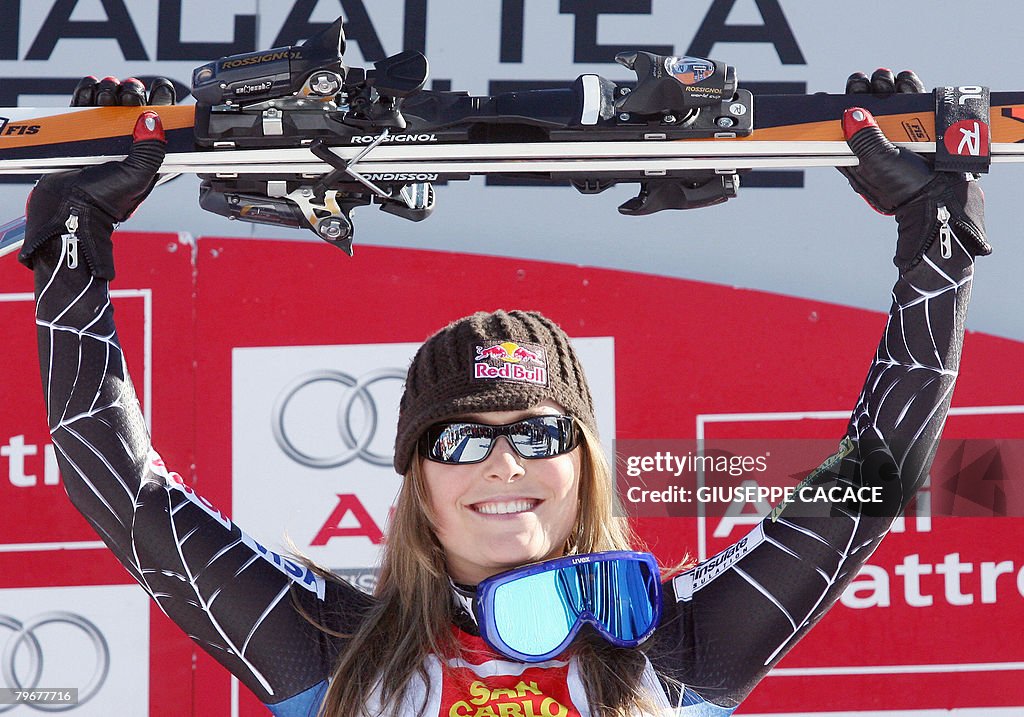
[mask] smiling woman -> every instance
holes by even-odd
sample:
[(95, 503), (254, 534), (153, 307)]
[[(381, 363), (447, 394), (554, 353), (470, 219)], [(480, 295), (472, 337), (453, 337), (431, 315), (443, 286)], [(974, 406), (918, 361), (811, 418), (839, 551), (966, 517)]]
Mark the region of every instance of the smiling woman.
[[(445, 463), (432, 459), (422, 462), (422, 474), (429, 500), (427, 508), (435, 534), (445, 552), (449, 574), (457, 583), (476, 584), (499, 571), (563, 554), (578, 520), (580, 460), (577, 449), (528, 460), (521, 458), (506, 435), (491, 439), (488, 455), (473, 463)], [(552, 401), (546, 400), (535, 408), (522, 411), (496, 411), (469, 415), (466, 419), (489, 426), (503, 424), (524, 425), (523, 418), (558, 417), (565, 411)]]
[[(410, 705), (410, 711), (435, 713), (435, 698), (448, 705), (446, 694), (465, 695), (482, 675), (494, 671), (505, 677), (487, 684), (510, 689), (520, 681), (518, 663), (481, 642), (476, 587), (481, 581), (513, 568), (561, 556), (630, 549), (635, 542), (627, 520), (614, 517), (617, 503), (611, 473), (597, 438), (593, 403), (584, 370), (563, 329), (536, 311), (478, 313), (452, 323), (425, 341), (410, 365), (400, 409), (394, 468), (406, 476), (388, 530), (375, 604), (336, 668), (325, 702), (326, 714), (357, 714), (372, 694), (368, 714), (387, 704)], [(516, 705), (539, 715), (543, 699), (552, 699), (549, 714), (575, 714), (581, 700), (622, 710), (654, 710), (668, 703), (648, 690), (655, 680), (643, 652), (608, 645), (590, 631), (573, 642), (571, 663), (555, 660), (532, 667), (537, 700), (515, 700)], [(434, 665), (438, 656), (448, 656), (471, 668), (441, 672), (440, 688), (423, 674), (424, 665)], [(476, 709), (499, 709), (499, 703), (485, 702)]]

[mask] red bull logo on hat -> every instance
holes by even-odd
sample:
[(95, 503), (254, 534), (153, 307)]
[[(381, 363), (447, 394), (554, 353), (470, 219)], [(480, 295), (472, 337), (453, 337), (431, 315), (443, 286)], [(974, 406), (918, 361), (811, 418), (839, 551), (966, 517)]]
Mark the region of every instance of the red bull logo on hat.
[(543, 350), (540, 346), (520, 344), (509, 340), (487, 346), (477, 345), (474, 366), (474, 379), (499, 379), (517, 381), (547, 385), (547, 368)]

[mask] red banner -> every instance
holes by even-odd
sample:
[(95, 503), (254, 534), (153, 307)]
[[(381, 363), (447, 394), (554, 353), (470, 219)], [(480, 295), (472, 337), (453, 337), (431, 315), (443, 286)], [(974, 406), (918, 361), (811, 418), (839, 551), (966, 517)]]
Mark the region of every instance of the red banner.
[[(182, 714), (180, 706), (193, 704), (192, 667), (193, 644), (141, 593), (142, 602), (148, 611), (148, 624), (138, 625), (124, 614), (104, 620), (99, 606), (111, 604), (101, 598), (83, 602), (69, 586), (132, 585), (132, 594), (140, 590), (66, 498), (52, 456), (38, 370), (32, 274), (10, 257), (0, 261), (0, 322), (4, 327), (4, 352), (7, 369), (0, 412), (0, 498), (3, 519), (0, 526), (0, 599), (9, 594), (15, 605), (10, 616), (24, 623), (52, 603), (92, 624), (114, 651), (125, 643), (151, 651), (148, 668), (131, 653), (112, 654), (110, 674), (96, 685), (96, 694), (70, 714), (135, 713), (134, 702), (125, 702), (125, 696), (138, 693), (139, 675), (131, 674), (131, 682), (116, 666), (132, 660), (143, 668), (141, 682), (148, 682), (150, 714)], [(118, 273), (111, 290), (121, 341), (139, 398), (165, 460), (186, 475), (191, 472), (193, 416), (192, 271), (190, 247), (171, 234), (118, 234), (115, 238)], [(77, 674), (47, 673), (43, 675), (66, 687), (79, 685)], [(99, 658), (85, 644), (79, 662), (89, 671)], [(82, 634), (56, 632), (57, 638), (80, 639)], [(74, 650), (78, 643), (58, 643), (56, 649)], [(0, 632), (0, 644), (4, 644), (12, 633)]]
[[(203, 239), (198, 244), (194, 275), (189, 249), (171, 235), (122, 235), (115, 304), (127, 358), (165, 460), (267, 547), (283, 545), (285, 530), (298, 548), (368, 588), (375, 582), (374, 564), (398, 480), (389, 465), (402, 373), (418, 343), (447, 322), (477, 310), (536, 308), (556, 320), (573, 337), (591, 381), (604, 439), (839, 439), (885, 323), (882, 314), (807, 300), (635, 273), (441, 252), (359, 247), (353, 260), (319, 243)], [(1024, 564), (1017, 547), (1022, 519), (939, 518), (926, 515), (901, 521), (836, 607), (753, 693), (739, 713), (883, 710), (1024, 705), (1021, 651), (1011, 636), (1024, 625)], [(7, 260), (0, 265), (10, 378), (0, 412), (0, 499), (4, 508), (0, 560), (5, 589), (122, 584), (130, 581), (63, 497), (51, 463), (37, 377), (28, 271)], [(266, 714), (266, 710), (153, 608), (150, 629), (150, 714)], [(946, 436), (966, 438), (1024, 438), (1024, 388), (1012, 378), (1024, 359), (1024, 344), (970, 333)], [(637, 530), (663, 563), (709, 556), (742, 536), (753, 518), (743, 514), (702, 518), (638, 518)]]

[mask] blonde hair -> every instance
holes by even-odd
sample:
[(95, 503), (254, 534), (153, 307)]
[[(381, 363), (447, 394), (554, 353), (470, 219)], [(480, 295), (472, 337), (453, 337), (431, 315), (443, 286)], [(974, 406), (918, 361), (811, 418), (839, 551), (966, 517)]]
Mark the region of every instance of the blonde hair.
[[(336, 635), (350, 639), (337, 664), (319, 716), (324, 717), (355, 717), (366, 713), (367, 700), (375, 691), (379, 694), (382, 713), (393, 713), (407, 698), (413, 678), (418, 675), (426, 684), (429, 680), (424, 662), (428, 655), (456, 656), (460, 651), (451, 627), (456, 616), (443, 550), (434, 535), (428, 494), (418, 459), (414, 459), (403, 482), (388, 529), (380, 574), (375, 593), (377, 600), (354, 635)], [(611, 471), (595, 436), (577, 420), (576, 425), (582, 431), (578, 520), (566, 543), (565, 554), (631, 549), (637, 540), (626, 518), (615, 517), (618, 505)], [(572, 646), (586, 690), (591, 712), (599, 717), (611, 717), (650, 708), (649, 698), (641, 689), (641, 678), (647, 663), (642, 651), (614, 647), (598, 638), (582, 634)]]

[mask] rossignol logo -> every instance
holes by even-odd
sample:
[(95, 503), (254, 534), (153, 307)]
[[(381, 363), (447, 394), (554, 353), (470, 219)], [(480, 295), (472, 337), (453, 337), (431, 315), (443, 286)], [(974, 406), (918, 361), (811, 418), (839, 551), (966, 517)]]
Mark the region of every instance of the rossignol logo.
[(246, 66), (281, 60), (294, 59), (299, 56), (297, 52), (286, 49), (274, 52), (256, 53), (232, 58), (225, 61), (220, 65), (220, 69), (229, 69)]
[(417, 182), (436, 181), (439, 175), (436, 173), (373, 173), (365, 175), (367, 178), (374, 181), (410, 181)]
[(547, 385), (547, 369), (544, 350), (539, 346), (508, 341), (504, 341), (486, 346), (476, 345), (473, 370), (475, 379), (516, 381), (543, 385)]
[[(435, 134), (420, 133), (422, 134), (403, 134), (389, 135), (383, 139), (383, 143), (410, 143), (433, 142), (438, 141)], [(367, 144), (374, 141), (379, 137), (376, 135), (363, 135), (359, 136), (353, 136), (350, 141), (354, 144)]]
[(708, 98), (714, 96), (718, 96), (722, 95), (722, 89), (718, 88), (702, 86), (684, 86), (684, 91), (690, 93), (695, 97), (700, 98)]
[(10, 123), (8, 118), (0, 117), (0, 137), (11, 136), (32, 135), (38, 133), (41, 127), (40, 125), (34, 125), (15, 123)]
[(989, 133), (987, 125), (976, 120), (962, 120), (951, 125), (945, 134), (943, 140), (946, 147), (951, 154), (963, 156), (987, 156), (989, 152)]

